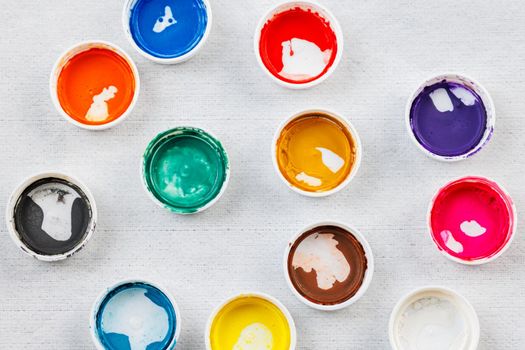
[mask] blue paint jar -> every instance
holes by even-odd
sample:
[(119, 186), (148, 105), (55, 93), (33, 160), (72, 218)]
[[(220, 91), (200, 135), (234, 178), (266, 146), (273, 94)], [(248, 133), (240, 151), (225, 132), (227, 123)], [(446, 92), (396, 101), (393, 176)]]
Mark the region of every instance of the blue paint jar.
[(159, 63), (180, 63), (192, 57), (203, 46), (210, 32), (212, 18), (210, 5), (207, 0), (129, 0), (124, 7), (123, 20), (125, 32), (133, 47), (147, 58)]
[(180, 314), (174, 300), (164, 289), (149, 282), (137, 280), (128, 280), (117, 283), (102, 293), (93, 306), (91, 317), (91, 332), (97, 349), (114, 350), (130, 350), (134, 349), (155, 350), (170, 350), (174, 349), (180, 334)]

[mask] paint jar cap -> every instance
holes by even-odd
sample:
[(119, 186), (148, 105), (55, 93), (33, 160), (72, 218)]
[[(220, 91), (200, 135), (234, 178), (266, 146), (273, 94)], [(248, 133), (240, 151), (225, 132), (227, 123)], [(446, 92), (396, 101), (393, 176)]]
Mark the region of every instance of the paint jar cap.
[[(353, 304), (363, 297), (371, 283), (374, 271), (374, 259), (372, 250), (366, 239), (358, 230), (338, 221), (329, 220), (309, 225), (294, 235), (287, 245), (284, 253), (283, 266), (286, 282), (292, 292), (301, 302), (315, 309), (326, 311), (340, 310)], [(333, 270), (325, 271), (319, 271), (326, 266), (333, 266)], [(312, 261), (321, 262), (317, 267)], [(320, 283), (326, 284), (327, 280), (331, 283), (321, 286)], [(314, 251), (314, 249), (321, 249), (324, 251)], [(322, 274), (324, 278), (318, 278)]]
[(79, 180), (69, 175), (59, 172), (52, 171), (40, 173), (29, 177), (12, 191), (6, 210), (6, 220), (9, 233), (14, 243), (25, 253), (41, 261), (58, 261), (68, 258), (83, 248), (94, 233), (97, 223), (97, 208), (95, 200), (88, 188)]
[[(484, 148), (491, 138), (494, 130), (496, 118), (495, 105), (488, 91), (477, 81), (465, 75), (456, 73), (447, 73), (437, 75), (427, 79), (418, 86), (408, 99), (405, 110), (405, 124), (410, 138), (416, 146), (419, 149), (426, 155), (433, 159), (446, 162), (452, 162), (466, 159), (476, 154)], [(423, 141), (422, 136), (417, 136), (416, 125), (413, 120), (412, 113), (417, 100), (426, 90), (435, 88), (434, 93), (439, 90), (445, 98), (446, 107), (439, 107), (445, 118), (455, 109), (453, 104), (456, 103), (451, 98), (453, 91), (449, 93), (446, 89), (439, 88), (438, 84), (452, 84), (462, 87), (463, 92), (468, 90), (468, 97), (461, 94), (462, 90), (456, 93), (454, 98), (462, 102), (456, 102), (467, 107), (480, 105), (480, 108), (484, 109), (485, 119), (485, 123), (479, 127), (479, 133), (464, 135), (469, 142), (474, 142), (468, 149), (453, 151), (457, 153), (442, 153), (446, 150), (437, 151), (437, 145), (432, 146), (432, 141)], [(435, 125), (428, 132), (436, 139)], [(468, 143), (463, 145), (460, 141), (455, 147), (466, 147)], [(478, 130), (476, 126), (472, 125), (472, 130)], [(447, 140), (451, 137), (444, 137), (440, 140)], [(445, 152), (453, 152), (451, 149)], [(450, 114), (450, 118), (454, 117)], [(437, 109), (434, 102), (435, 109)], [(466, 101), (472, 99), (472, 101)]]
[[(123, 307), (123, 310), (115, 309), (105, 312), (109, 317), (113, 317), (112, 322), (117, 322), (119, 317), (130, 317), (129, 324), (129, 328), (137, 332), (151, 330), (150, 323), (153, 320), (164, 319), (169, 323), (165, 340), (162, 340), (167, 343), (164, 349), (171, 350), (175, 348), (180, 337), (181, 329), (181, 316), (179, 308), (172, 294), (163, 286), (159, 283), (141, 279), (132, 278), (119, 281), (104, 289), (98, 296), (92, 306), (89, 326), (92, 339), (97, 349), (101, 350), (105, 350), (110, 347), (106, 343), (109, 339), (107, 334), (103, 335), (101, 333), (106, 325), (103, 320), (105, 311), (113, 298), (121, 296), (128, 291), (132, 291), (131, 297), (136, 299), (140, 294), (136, 292), (143, 293), (145, 299), (146, 297), (151, 303), (143, 305), (134, 305), (134, 307)], [(157, 315), (153, 318), (143, 319), (144, 311), (140, 308), (144, 308), (149, 312), (160, 313), (162, 309), (166, 316)], [(122, 334), (113, 330), (110, 335), (114, 333), (118, 336), (126, 336), (126, 334)], [(117, 304), (121, 306), (127, 304), (120, 299)], [(140, 310), (138, 313), (132, 310)], [(156, 342), (158, 339), (151, 340)]]
[[(450, 350), (477, 350), (480, 336), (480, 329), (478, 317), (472, 305), (461, 295), (451, 289), (439, 286), (427, 286), (416, 289), (400, 299), (392, 311), (389, 322), (389, 340), (393, 350), (407, 350), (415, 348), (405, 345), (411, 341), (416, 341), (419, 347), (421, 346), (421, 342), (426, 342), (436, 349), (438, 339), (445, 339), (454, 338), (455, 344), (442, 344)], [(463, 330), (453, 329), (461, 326), (465, 326)], [(463, 336), (458, 343), (457, 335)], [(413, 320), (407, 319), (414, 314)], [(417, 316), (416, 312), (424, 312)], [(454, 334), (441, 333), (447, 331)], [(451, 327), (446, 329), (443, 327)]]

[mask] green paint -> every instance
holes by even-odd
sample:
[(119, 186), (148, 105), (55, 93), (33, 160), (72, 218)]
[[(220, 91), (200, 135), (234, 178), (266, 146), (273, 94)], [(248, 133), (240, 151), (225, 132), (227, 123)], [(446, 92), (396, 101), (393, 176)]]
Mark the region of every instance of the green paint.
[(226, 183), (229, 171), (228, 159), (225, 151), (220, 142), (202, 130), (189, 127), (178, 127), (159, 134), (150, 142), (143, 156), (143, 178), (149, 192), (161, 203), (167, 208), (177, 213), (185, 214), (197, 212), (203, 209), (218, 196)]

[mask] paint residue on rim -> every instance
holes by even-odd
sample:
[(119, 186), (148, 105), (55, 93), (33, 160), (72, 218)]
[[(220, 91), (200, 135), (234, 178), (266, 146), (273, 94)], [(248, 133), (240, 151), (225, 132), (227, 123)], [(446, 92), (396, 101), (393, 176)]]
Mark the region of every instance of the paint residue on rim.
[(297, 6), (275, 14), (266, 22), (261, 30), (259, 44), (259, 54), (263, 63), (271, 74), (282, 81), (295, 84), (304, 84), (315, 80), (326, 74), (333, 65), (337, 56), (338, 46), (336, 35), (330, 23), (316, 10)]
[(170, 130), (160, 134), (150, 142), (143, 156), (143, 176), (147, 189), (155, 198), (169, 209), (175, 212), (184, 214), (197, 212), (211, 203), (219, 196), (227, 181), (229, 170), (229, 162), (225, 151), (220, 142), (204, 131), (196, 128), (183, 127)]
[(284, 127), (279, 136), (276, 143), (276, 151), (277, 163), (279, 170), (283, 176), (291, 185), (304, 191), (313, 192), (324, 192), (332, 190), (342, 184), (350, 175), (356, 163), (357, 155), (357, 143), (348, 128), (335, 118), (325, 113), (307, 113), (295, 118)]
[(146, 53), (160, 59), (170, 59), (183, 56), (195, 49), (204, 38), (208, 29), (209, 21), (206, 3), (201, 0), (176, 1), (172, 0), (136, 0), (130, 10), (129, 25), (131, 37), (137, 46)]
[(509, 243), (515, 230), (515, 219), (512, 201), (505, 191), (495, 183), (487, 179), (479, 177), (465, 177), (452, 182), (440, 189), (431, 206), (429, 221), (432, 237), (439, 248), (451, 256), (462, 261), (471, 262), (482, 262), (498, 255)]
[(101, 302), (95, 316), (95, 334), (102, 345), (107, 349), (146, 350), (157, 350), (171, 349), (176, 342), (176, 331), (179, 323), (174, 306), (166, 295), (160, 290), (152, 285), (140, 282), (122, 284), (108, 293)]
[(431, 153), (444, 157), (457, 157), (473, 151), (481, 143), (487, 128), (487, 111), (482, 99), (474, 89), (462, 83), (453, 82), (445, 80), (425, 87), (413, 101), (410, 112), (410, 122), (413, 133), (419, 143)]
[(284, 313), (274, 304), (270, 301), (257, 296), (251, 296), (247, 295), (236, 298), (228, 303), (220, 309), (212, 321), (209, 336), (210, 345), (212, 350), (232, 349), (235, 350), (256, 349), (289, 350), (291, 343), (291, 332), (289, 323)]
[(291, 282), (298, 293), (311, 302), (322, 305), (335, 305), (340, 304), (350, 299), (357, 294), (364, 282), (368, 266), (368, 260), (363, 246), (353, 234), (342, 227), (328, 225), (315, 227), (305, 232), (292, 244), (287, 259), (287, 271)]
[(54, 256), (67, 253), (79, 247), (94, 228), (92, 205), (84, 191), (77, 185), (63, 179), (48, 177), (37, 180), (24, 190), (16, 201), (14, 209), (14, 219), (15, 229), (19, 238), (26, 248), (35, 253), (46, 256)]
[(128, 60), (112, 49), (94, 47), (87, 50), (77, 53), (65, 61), (58, 76), (57, 85), (57, 94), (60, 105), (67, 115), (81, 124), (90, 125), (100, 125), (107, 124), (117, 119), (125, 113), (131, 105), (135, 95), (136, 83), (133, 70)]

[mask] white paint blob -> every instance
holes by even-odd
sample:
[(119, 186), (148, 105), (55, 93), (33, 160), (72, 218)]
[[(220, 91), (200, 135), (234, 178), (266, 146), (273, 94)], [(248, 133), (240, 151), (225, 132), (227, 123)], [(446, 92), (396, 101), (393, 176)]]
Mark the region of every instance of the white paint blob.
[(301, 39), (293, 38), (290, 40), (282, 42), (282, 58), (283, 68), (279, 74), (284, 77), (293, 80), (302, 80), (316, 77), (324, 71), (330, 59), (332, 52), (330, 49), (323, 51), (314, 43)]
[(121, 292), (112, 297), (111, 301), (107, 305), (102, 316), (102, 326), (105, 333), (113, 333), (122, 334), (128, 337), (131, 350), (145, 350), (150, 344), (162, 341), (166, 336), (169, 330), (169, 322), (168, 315), (165, 309), (156, 304), (146, 296), (147, 290), (142, 288), (133, 288)]
[(316, 270), (317, 280), (317, 284), (320, 289), (327, 290), (331, 289), (336, 281), (342, 282), (346, 280), (350, 273), (350, 266), (343, 253), (337, 247), (338, 243), (333, 234), (324, 234), (312, 234), (301, 241), (294, 254), (292, 264), (294, 269), (302, 268), (306, 273)]
[(474, 94), (468, 90), (462, 87), (452, 87), (450, 90), (457, 98), (461, 100), (464, 105), (469, 106), (473, 106), (476, 102), (476, 98)]
[(319, 179), (318, 178), (307, 175), (304, 171), (300, 173), (295, 176), (296, 180), (304, 182), (310, 186), (317, 187), (321, 186), (322, 185), (322, 181)]
[(487, 232), (486, 228), (482, 227), (476, 220), (473, 220), (469, 221), (465, 221), (461, 223), (460, 228), (462, 232), (471, 237), (478, 237), (482, 235)]
[(461, 311), (452, 300), (445, 298), (431, 296), (418, 299), (408, 305), (404, 311), (399, 317), (396, 330), (402, 350), (461, 350), (466, 349), (469, 337), (467, 323)]
[(234, 346), (232, 350), (271, 350), (273, 347), (273, 335), (268, 327), (261, 323), (254, 323), (244, 328), (240, 335), (238, 340)]
[(153, 32), (157, 33), (161, 33), (162, 32), (169, 27), (177, 23), (176, 19), (173, 16), (172, 10), (171, 10), (170, 6), (165, 6), (165, 13), (164, 15), (159, 17), (155, 23), (153, 28)]
[(445, 246), (455, 253), (462, 253), (464, 249), (462, 244), (455, 239), (452, 234), (451, 231), (445, 230), (441, 232), (441, 236), (445, 244)]
[(429, 95), (436, 109), (440, 112), (451, 112), (455, 109), (454, 108), (452, 101), (449, 95), (447, 90), (443, 88), (439, 88), (431, 92)]
[(66, 241), (72, 237), (72, 207), (75, 200), (81, 196), (72, 190), (72, 188), (63, 184), (55, 183), (49, 183), (39, 186), (27, 194), (29, 198), (42, 209), (43, 215), (43, 220), (41, 229), (54, 239), (58, 241)]
[(109, 114), (107, 102), (108, 101), (114, 98), (118, 90), (115, 86), (111, 86), (104, 88), (101, 93), (93, 97), (93, 101), (85, 117), (89, 121), (96, 122), (100, 122), (105, 120), (108, 118)]
[(322, 161), (324, 165), (330, 169), (333, 173), (337, 173), (344, 165), (345, 163), (344, 159), (332, 151), (328, 149), (320, 147), (315, 148), (322, 153)]

